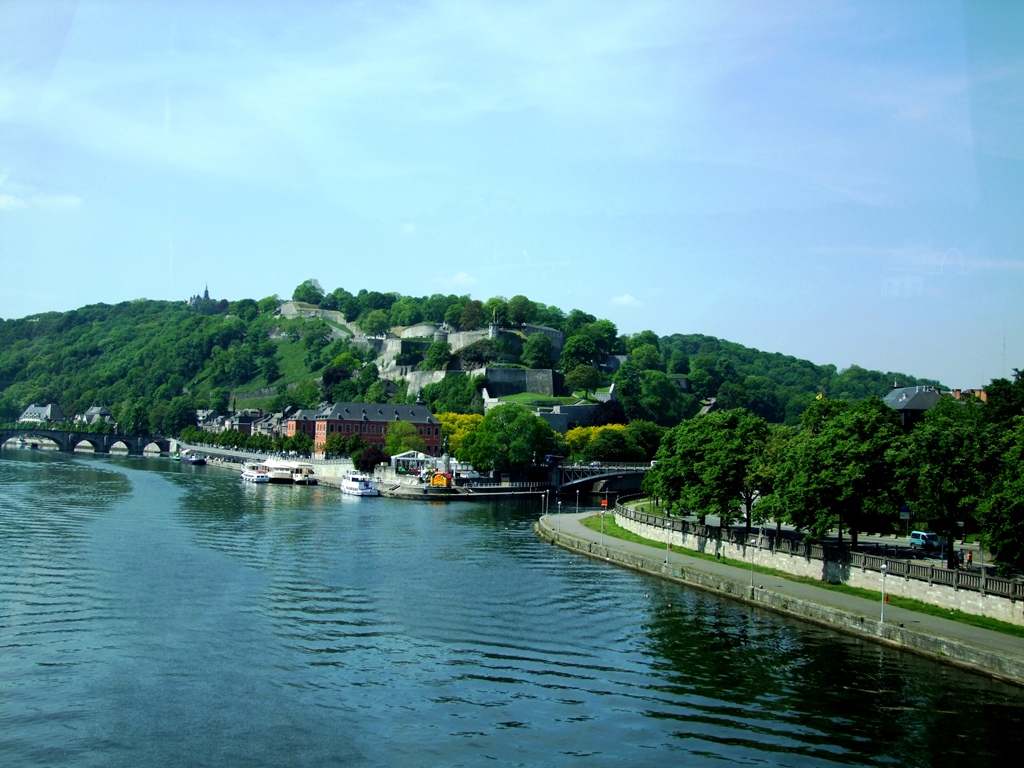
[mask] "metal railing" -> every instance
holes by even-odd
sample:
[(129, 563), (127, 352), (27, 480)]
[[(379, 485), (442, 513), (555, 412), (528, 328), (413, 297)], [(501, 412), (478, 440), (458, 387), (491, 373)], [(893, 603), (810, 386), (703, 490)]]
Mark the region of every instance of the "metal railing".
[[(776, 536), (774, 532), (766, 531), (758, 536), (758, 547), (809, 559), (838, 563), (846, 567), (878, 572), (884, 571), (889, 575), (962, 589), (997, 595), (1013, 600), (1024, 599), (1024, 580), (993, 576), (980, 569), (950, 569), (930, 563), (870, 552), (852, 552), (837, 545), (830, 545)], [(741, 546), (746, 544), (749, 536), (745, 532), (694, 523), (686, 520), (668, 518), (634, 509), (616, 502), (614, 513), (636, 522), (701, 538), (723, 540)], [(766, 546), (761, 544), (767, 538)]]

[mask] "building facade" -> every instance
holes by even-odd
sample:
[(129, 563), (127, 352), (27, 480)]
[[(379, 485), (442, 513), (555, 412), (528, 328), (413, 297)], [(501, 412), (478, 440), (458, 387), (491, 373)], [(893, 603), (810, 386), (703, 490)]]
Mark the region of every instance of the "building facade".
[[(425, 445), (423, 453), (434, 456), (441, 455), (442, 440), (440, 422), (424, 405), (408, 405), (361, 403), (336, 403), (319, 408), (315, 416), (314, 443), (317, 450), (322, 450), (329, 435), (339, 433), (348, 436), (357, 434), (366, 442), (384, 448), (389, 424), (398, 421), (408, 422), (415, 427), (419, 436), (423, 438)], [(290, 420), (288, 434), (293, 434)], [(301, 422), (297, 422), (296, 429), (300, 428)]]

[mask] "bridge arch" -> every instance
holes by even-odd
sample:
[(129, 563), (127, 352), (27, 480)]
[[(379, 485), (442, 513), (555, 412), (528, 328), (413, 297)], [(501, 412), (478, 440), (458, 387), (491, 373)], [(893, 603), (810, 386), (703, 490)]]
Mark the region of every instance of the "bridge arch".
[(70, 451), (74, 451), (84, 444), (90, 445), (95, 453), (100, 453), (104, 452), (104, 445), (102, 435), (91, 436), (82, 434), (72, 434), (69, 438), (68, 442)]
[(27, 428), (23, 429), (10, 429), (0, 430), (0, 445), (10, 440), (19, 438), (26, 439), (44, 440), (56, 444), (59, 450), (65, 452), (69, 450), (66, 435), (68, 434), (51, 430), (35, 428)]

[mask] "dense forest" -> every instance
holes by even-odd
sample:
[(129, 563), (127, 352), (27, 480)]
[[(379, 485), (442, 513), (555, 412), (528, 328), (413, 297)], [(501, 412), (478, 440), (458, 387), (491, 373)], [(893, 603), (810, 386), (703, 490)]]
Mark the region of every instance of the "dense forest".
[[(558, 369), (570, 387), (586, 394), (614, 382), (622, 412), (602, 413), (604, 421), (646, 420), (668, 428), (695, 414), (702, 400), (717, 398), (721, 408), (744, 407), (770, 422), (794, 424), (818, 394), (850, 401), (885, 393), (895, 379), (902, 385), (934, 382), (897, 373), (816, 364), (777, 353), (767, 353), (708, 336), (682, 333), (660, 338), (651, 331), (622, 335), (613, 323), (575, 308), (568, 312), (519, 296), (478, 301), (464, 295), (416, 297), (362, 290), (354, 294), (340, 288), (328, 293), (310, 279), (295, 288), (292, 300), (328, 311), (323, 317), (284, 319), (279, 313), (281, 298), (229, 301), (196, 296), (187, 302), (137, 300), (113, 305), (96, 304), (65, 313), (54, 312), (0, 322), (0, 421), (11, 422), (30, 404), (58, 403), (69, 419), (95, 405), (109, 406), (120, 428), (131, 433), (158, 432), (174, 434), (187, 425), (196, 407), (225, 413), (235, 407), (255, 405), (274, 411), (289, 405), (311, 407), (322, 401), (406, 402), (413, 399), (402, 382), (386, 387), (374, 362), (375, 350), (354, 340), (354, 330), (371, 337), (420, 323), (445, 323), (453, 330), (474, 330), (494, 322), (511, 329), (530, 323), (559, 329), (567, 338), (559, 356), (544, 334), (523, 335), (523, 344), (483, 341), (452, 354), (446, 343), (434, 344), (400, 362), (427, 370), (466, 370), (485, 364)], [(479, 392), (485, 382), (462, 376), (427, 386), (420, 395), (435, 412), (483, 412)], [(630, 356), (614, 373), (602, 365), (609, 355)]]

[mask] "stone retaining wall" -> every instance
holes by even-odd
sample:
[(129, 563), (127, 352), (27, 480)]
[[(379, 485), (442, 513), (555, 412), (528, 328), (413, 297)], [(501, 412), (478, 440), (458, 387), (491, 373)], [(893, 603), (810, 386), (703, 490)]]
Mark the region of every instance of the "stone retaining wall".
[[(756, 545), (745, 545), (633, 520), (616, 512), (615, 518), (618, 525), (644, 538), (661, 542), (669, 541), (673, 547), (723, 556), (727, 558), (749, 562), (789, 574), (878, 591), (882, 590), (882, 575), (879, 571), (772, 550), (767, 536)], [(886, 594), (896, 595), (978, 616), (984, 616), (1024, 627), (1024, 601), (980, 591), (950, 588), (950, 586), (902, 576), (889, 575), (884, 578)]]
[(889, 623), (884, 624), (870, 617), (760, 588), (753, 590), (747, 584), (696, 569), (673, 564), (616, 548), (604, 547), (595, 542), (560, 532), (541, 522), (534, 525), (534, 532), (556, 544), (583, 554), (649, 574), (761, 606), (774, 612), (793, 616), (824, 626), (871, 639), (885, 644), (910, 650), (935, 660), (983, 673), (1019, 685), (1024, 685), (1024, 657), (1009, 655)]

